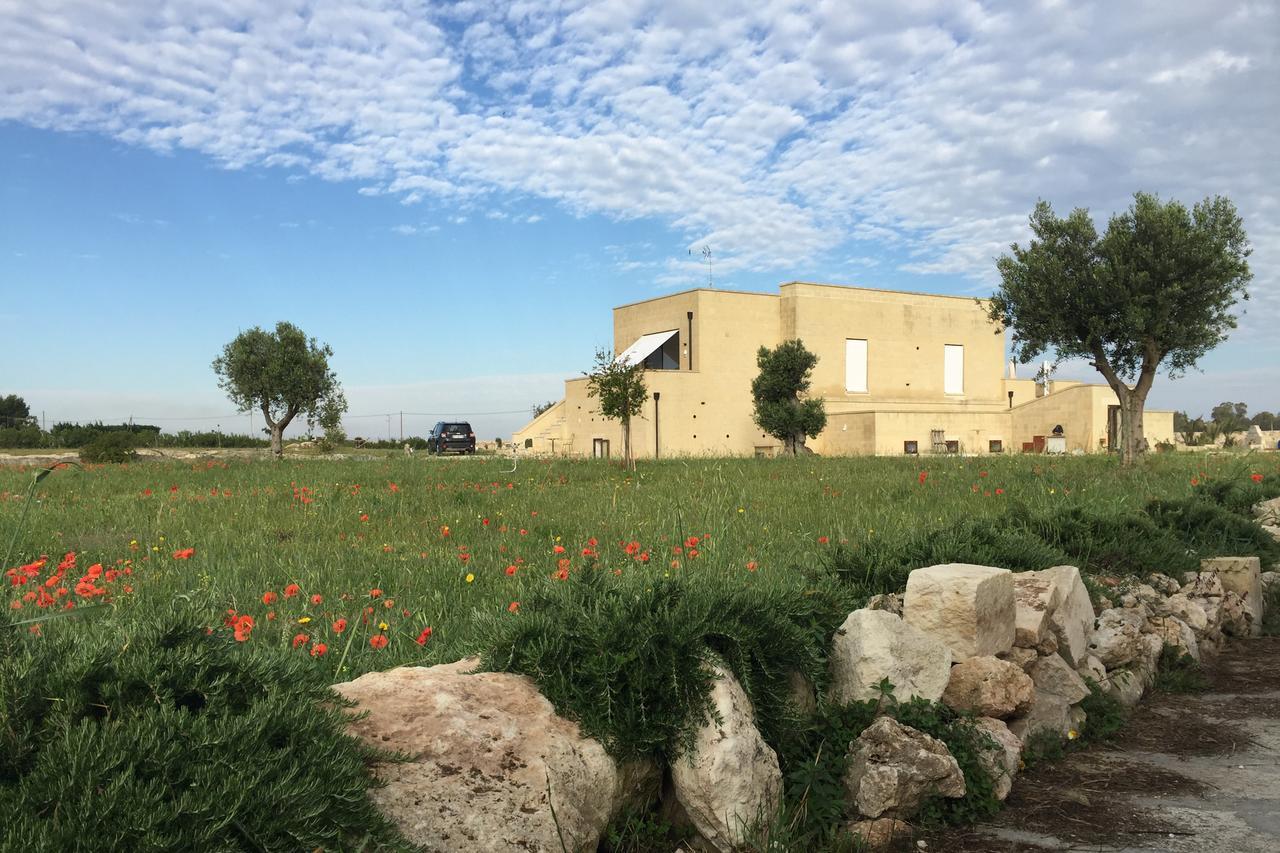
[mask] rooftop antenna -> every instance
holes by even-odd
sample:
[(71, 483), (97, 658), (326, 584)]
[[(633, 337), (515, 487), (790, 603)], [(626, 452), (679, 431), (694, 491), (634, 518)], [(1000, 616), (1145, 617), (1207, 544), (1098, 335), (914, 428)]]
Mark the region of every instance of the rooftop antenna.
[[(712, 251), (710, 245), (704, 245), (701, 250), (700, 253), (707, 265), (708, 271), (708, 289), (714, 289), (712, 270)], [(690, 249), (688, 254), (692, 255), (692, 250)]]

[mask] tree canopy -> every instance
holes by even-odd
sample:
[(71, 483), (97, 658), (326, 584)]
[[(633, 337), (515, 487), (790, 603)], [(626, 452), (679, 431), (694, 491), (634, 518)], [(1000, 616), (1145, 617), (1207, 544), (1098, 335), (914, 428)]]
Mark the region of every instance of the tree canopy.
[(1195, 366), (1201, 357), (1224, 340), (1237, 323), (1232, 308), (1248, 295), (1246, 287), (1252, 276), (1246, 259), (1251, 252), (1241, 218), (1229, 198), (1209, 197), (1189, 210), (1182, 204), (1139, 191), (1128, 211), (1112, 216), (1105, 233), (1099, 235), (1087, 210), (1078, 208), (1065, 218), (1056, 217), (1048, 201), (1039, 201), (1029, 220), (1034, 237), (1025, 248), (1016, 244), (996, 262), (1002, 283), (989, 305), (990, 317), (1011, 330), (1013, 355), (1024, 364), (1051, 350), (1059, 358), (1085, 358), (1102, 374), (1120, 399), (1123, 461), (1130, 464), (1143, 449), (1142, 410), (1159, 367), (1174, 377)]
[(336, 424), (347, 405), (340, 385), (328, 362), (333, 353), (331, 347), (319, 343), (293, 324), (281, 321), (271, 333), (257, 326), (241, 333), (227, 345), (212, 366), (219, 379), (219, 385), (242, 412), (259, 409), (271, 433), (272, 450), (278, 457), (282, 452), (282, 432), (299, 415), (305, 415), (311, 423)]
[(632, 418), (640, 414), (647, 399), (648, 393), (644, 378), (643, 364), (625, 362), (615, 358), (611, 350), (601, 349), (596, 352), (593, 369), (587, 376), (588, 395), (599, 399), (600, 412), (605, 418), (621, 421), (623, 439), (624, 461), (628, 469), (634, 469), (634, 457), (632, 452), (630, 423)]
[(783, 342), (773, 349), (761, 347), (757, 353), (758, 374), (751, 386), (754, 403), (754, 422), (767, 433), (783, 442), (785, 452), (793, 456), (805, 449), (805, 437), (817, 437), (826, 424), (825, 408), (822, 399), (802, 399), (801, 395), (810, 389), (812, 371), (818, 360), (817, 356), (806, 349), (801, 341), (797, 339)]
[(22, 426), (30, 420), (30, 408), (24, 399), (16, 394), (9, 394), (0, 398), (0, 428), (7, 427)]

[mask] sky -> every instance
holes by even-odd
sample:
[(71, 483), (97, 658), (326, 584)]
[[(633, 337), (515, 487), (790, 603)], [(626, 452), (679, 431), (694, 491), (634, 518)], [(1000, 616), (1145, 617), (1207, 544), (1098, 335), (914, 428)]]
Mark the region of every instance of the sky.
[[(1254, 281), (1237, 330), (1188, 377), (1157, 380), (1149, 405), (1205, 413), (1221, 400), (1246, 401), (1252, 411), (1280, 409), (1280, 165), (1280, 10), (1273, 2), (1040, 2), (577, 0), (429, 3), (412, 0), (188, 0), (0, 0), (0, 322), (10, 334), (0, 353), (0, 394), (19, 393), (49, 421), (101, 419), (244, 432), (251, 426), (219, 389), (210, 363), (239, 331), (288, 319), (334, 349), (332, 363), (349, 399), (348, 433), (387, 438), (424, 433), (437, 419), (470, 417), (481, 438), (511, 435), (533, 404), (562, 397), (563, 381), (589, 368), (596, 347), (611, 347), (611, 307), (700, 285), (765, 292), (793, 279), (982, 297), (998, 284), (993, 259), (1028, 237), (1027, 216), (1041, 197), (1062, 213), (1086, 206), (1102, 225), (1141, 189), (1189, 203), (1220, 193), (1237, 203), (1252, 241)], [(1059, 376), (1102, 381), (1087, 365), (1065, 364)]]

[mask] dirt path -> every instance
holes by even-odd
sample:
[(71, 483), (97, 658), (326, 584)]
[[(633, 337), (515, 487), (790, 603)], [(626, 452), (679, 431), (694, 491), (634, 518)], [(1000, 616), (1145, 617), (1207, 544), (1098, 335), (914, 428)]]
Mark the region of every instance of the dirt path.
[(1144, 699), (1115, 741), (1076, 752), (1061, 761), (1035, 768), (1019, 778), (1002, 813), (989, 825), (934, 835), (926, 839), (927, 849), (952, 853), (1034, 853), (1049, 851), (1209, 853), (1273, 853), (1280, 850), (1280, 637), (1233, 642), (1211, 667), (1211, 691), (1194, 695), (1153, 694)]

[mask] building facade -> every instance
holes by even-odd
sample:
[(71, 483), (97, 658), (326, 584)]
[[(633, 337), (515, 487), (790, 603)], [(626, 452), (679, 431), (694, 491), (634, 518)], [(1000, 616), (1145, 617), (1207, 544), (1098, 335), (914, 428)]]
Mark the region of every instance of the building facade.
[[(828, 455), (979, 454), (1022, 451), (1099, 452), (1118, 443), (1118, 400), (1107, 386), (1060, 381), (1045, 384), (1006, 375), (1004, 331), (988, 319), (986, 303), (977, 299), (790, 281), (775, 294), (698, 289), (617, 307), (613, 313), (614, 351), (627, 360), (644, 364), (650, 398), (643, 413), (632, 421), (632, 451), (639, 457), (695, 455), (773, 455), (782, 445), (753, 424), (750, 384), (757, 373), (757, 349), (797, 338), (818, 357), (809, 394), (824, 400), (828, 417), (826, 429), (807, 446)], [(622, 456), (620, 424), (602, 417), (582, 378), (566, 380), (564, 399), (513, 435), (515, 444), (533, 451), (576, 456)], [(1143, 424), (1151, 445), (1174, 441), (1172, 412), (1146, 411)]]

